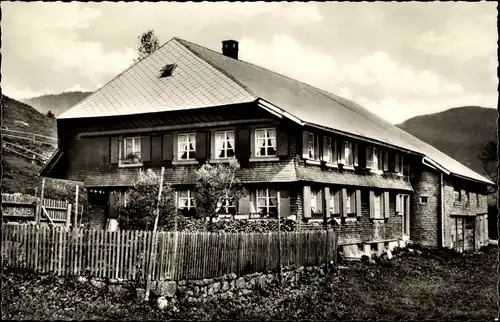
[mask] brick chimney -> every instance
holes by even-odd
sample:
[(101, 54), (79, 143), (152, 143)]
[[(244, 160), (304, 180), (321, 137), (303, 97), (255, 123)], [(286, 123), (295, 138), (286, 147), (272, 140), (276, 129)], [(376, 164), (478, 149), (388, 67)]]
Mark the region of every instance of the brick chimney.
[(234, 59), (238, 59), (238, 42), (234, 40), (226, 40), (222, 41), (222, 54), (226, 56)]

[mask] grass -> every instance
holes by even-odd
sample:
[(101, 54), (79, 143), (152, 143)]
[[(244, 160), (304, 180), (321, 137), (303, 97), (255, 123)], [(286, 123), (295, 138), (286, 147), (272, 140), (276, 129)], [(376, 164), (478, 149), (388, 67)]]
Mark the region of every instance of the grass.
[(81, 284), (69, 279), (62, 283), (50, 276), (45, 277), (26, 273), (6, 272), (4, 276), (2, 295), (2, 318), (19, 320), (26, 319), (89, 319), (140, 320), (187, 319), (191, 320), (234, 319), (294, 320), (301, 319), (378, 319), (390, 320), (453, 319), (491, 320), (497, 313), (497, 249), (491, 246), (478, 253), (459, 255), (451, 251), (433, 251), (422, 249), (412, 252), (405, 250), (390, 260), (371, 264), (355, 262), (341, 264), (347, 267), (325, 277), (319, 276), (316, 272), (304, 277), (293, 287), (275, 287), (266, 291), (260, 291), (244, 298), (228, 300), (214, 300), (201, 304), (177, 304), (178, 310), (159, 311), (153, 303), (146, 303), (131, 297), (118, 297), (104, 290), (95, 289), (89, 284)]

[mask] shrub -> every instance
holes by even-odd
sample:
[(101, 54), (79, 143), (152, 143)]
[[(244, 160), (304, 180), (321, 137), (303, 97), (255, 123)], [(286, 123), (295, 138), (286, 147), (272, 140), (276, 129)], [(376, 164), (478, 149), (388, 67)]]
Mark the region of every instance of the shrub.
[[(127, 204), (118, 206), (120, 229), (147, 230), (151, 230), (153, 227), (158, 199), (160, 181), (160, 177), (150, 170), (144, 172), (140, 172), (132, 187), (127, 191), (128, 199)], [(164, 183), (158, 207), (159, 208), (158, 227), (159, 230), (174, 230), (177, 219), (180, 217), (176, 208), (174, 199), (175, 195), (173, 190), (170, 185)]]

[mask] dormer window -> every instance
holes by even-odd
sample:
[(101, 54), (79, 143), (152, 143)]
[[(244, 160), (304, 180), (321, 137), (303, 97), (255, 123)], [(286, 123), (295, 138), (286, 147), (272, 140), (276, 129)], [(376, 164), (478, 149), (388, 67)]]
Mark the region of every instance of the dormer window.
[(163, 68), (162, 68), (160, 72), (161, 72), (160, 77), (161, 78), (172, 76), (174, 69), (178, 66), (175, 64), (168, 64)]

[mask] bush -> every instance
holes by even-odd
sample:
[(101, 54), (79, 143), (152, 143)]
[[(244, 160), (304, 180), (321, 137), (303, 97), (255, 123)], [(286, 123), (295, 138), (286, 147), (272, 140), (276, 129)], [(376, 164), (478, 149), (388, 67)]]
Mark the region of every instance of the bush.
[[(278, 222), (275, 220), (257, 220), (235, 219), (224, 219), (212, 223), (212, 227), (210, 231), (209, 223), (206, 219), (198, 218), (189, 218), (180, 216), (177, 227), (178, 231), (195, 232), (207, 232), (209, 231), (221, 233), (254, 233), (273, 232), (278, 231)], [(281, 224), (281, 231), (293, 231), (297, 230), (297, 225), (295, 221), (282, 219)]]
[[(158, 198), (160, 181), (160, 177), (151, 170), (144, 172), (140, 172), (132, 187), (127, 191), (128, 199), (126, 206), (122, 205), (118, 206), (119, 220), (120, 229), (141, 230), (152, 230), (154, 223), (156, 207), (158, 202)], [(180, 216), (175, 206), (175, 195), (173, 190), (170, 185), (164, 183), (159, 204), (158, 230), (174, 230), (176, 221)]]

